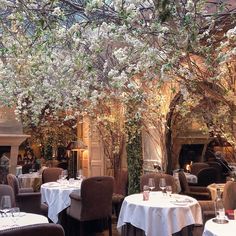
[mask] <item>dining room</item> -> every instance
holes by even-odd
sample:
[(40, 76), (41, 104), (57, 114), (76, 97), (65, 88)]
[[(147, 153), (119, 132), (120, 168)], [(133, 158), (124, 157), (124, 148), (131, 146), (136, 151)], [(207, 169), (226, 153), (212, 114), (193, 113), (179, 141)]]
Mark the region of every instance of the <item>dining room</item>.
[(214, 236), (235, 235), (236, 183), (236, 61), (235, 57), (236, 27), (236, 0), (219, 1), (195, 0), (91, 0), (87, 1), (77, 0), (38, 1), (32, 0), (0, 0), (0, 184), (0, 236), (20, 235), (35, 235), (82, 236)]

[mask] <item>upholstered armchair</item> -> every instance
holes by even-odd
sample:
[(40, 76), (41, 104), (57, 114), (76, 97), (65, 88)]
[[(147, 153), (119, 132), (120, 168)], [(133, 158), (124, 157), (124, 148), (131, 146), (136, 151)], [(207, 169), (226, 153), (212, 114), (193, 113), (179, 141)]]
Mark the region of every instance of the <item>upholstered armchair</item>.
[(225, 182), (226, 178), (226, 176), (224, 175), (222, 166), (217, 162), (215, 161), (208, 161), (207, 164), (211, 167), (215, 168), (217, 171), (217, 178), (216, 183), (221, 183)]
[[(109, 176), (99, 176), (95, 177), (91, 177), (86, 179), (82, 181), (81, 186), (81, 192), (80, 196), (77, 192), (72, 192), (70, 195), (71, 201), (71, 205), (67, 209), (67, 215), (76, 221), (76, 227), (79, 222), (79, 228), (80, 236), (85, 235), (91, 235), (95, 229), (94, 230), (92, 226), (92, 222), (100, 220), (106, 220), (108, 224), (109, 232), (109, 236), (113, 235), (112, 234), (112, 226), (111, 222), (112, 210), (112, 197), (114, 185), (114, 178)], [(69, 230), (70, 229), (74, 228), (69, 226)]]
[(216, 183), (217, 181), (218, 176), (217, 169), (216, 169), (213, 167), (206, 167), (208, 168), (204, 168), (199, 171), (197, 175), (198, 181), (197, 185), (200, 186), (207, 186), (213, 183)]
[(44, 169), (42, 173), (42, 183), (53, 182), (57, 181), (59, 178), (59, 177), (62, 173), (63, 169), (58, 167), (50, 167), (45, 169)]
[(161, 189), (159, 187), (159, 182), (160, 178), (165, 178), (166, 182), (166, 184), (172, 186), (172, 191), (173, 193), (177, 193), (177, 187), (176, 182), (173, 176), (168, 174), (161, 173), (157, 172), (159, 173), (151, 173), (143, 174), (140, 179), (140, 189), (141, 193), (143, 191), (143, 187), (144, 185), (148, 185), (148, 182), (149, 178), (154, 178), (155, 186), (154, 192), (155, 191), (160, 191)]
[(7, 195), (9, 195), (11, 199), (11, 203), (12, 207), (15, 207), (16, 204), (15, 199), (14, 192), (11, 186), (3, 184), (0, 184), (0, 201), (2, 197), (2, 196)]
[(64, 230), (63, 230), (62, 226), (58, 224), (49, 223), (45, 223), (43, 224), (39, 224), (31, 225), (20, 227), (14, 227), (9, 229), (1, 230), (0, 231), (0, 236), (42, 236), (65, 236)]
[(183, 194), (196, 198), (198, 200), (210, 200), (211, 198), (211, 194), (207, 187), (197, 186), (190, 186), (187, 181), (186, 177), (183, 171), (181, 171), (177, 174), (179, 174), (179, 183), (180, 181), (181, 192), (179, 193)]
[(195, 175), (197, 176), (199, 171), (203, 169), (204, 168), (210, 167), (209, 166), (207, 163), (203, 162), (194, 162), (191, 166), (191, 174)]
[[(236, 182), (234, 181), (227, 181), (224, 187), (224, 190), (222, 194), (225, 211), (230, 210), (236, 209)], [(214, 200), (210, 200), (212, 201), (199, 201), (199, 205), (200, 204), (202, 209), (203, 217), (204, 222), (205, 222), (209, 219), (215, 217), (215, 211)]]
[(23, 211), (31, 213), (41, 213), (41, 207), (40, 209), (41, 203), (41, 193), (39, 192), (33, 192), (33, 188), (20, 188), (19, 183), (19, 182), (16, 176), (12, 174), (8, 174), (7, 177), (8, 185), (11, 186), (14, 192), (16, 203), (17, 206), (19, 207), (21, 211)]

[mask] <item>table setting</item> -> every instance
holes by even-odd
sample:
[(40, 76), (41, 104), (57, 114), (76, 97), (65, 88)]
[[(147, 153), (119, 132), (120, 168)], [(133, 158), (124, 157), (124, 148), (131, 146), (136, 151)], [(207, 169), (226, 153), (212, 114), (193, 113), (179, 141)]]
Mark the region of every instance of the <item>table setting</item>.
[(63, 211), (65, 209), (70, 205), (70, 196), (69, 198), (70, 193), (75, 191), (79, 193), (80, 195), (80, 189), (82, 181), (82, 180), (75, 179), (71, 178), (68, 180), (65, 178), (61, 178), (54, 182), (50, 182), (42, 184), (40, 189), (41, 195), (41, 199), (42, 203), (46, 203), (48, 206), (48, 216), (54, 223), (58, 223), (58, 217), (59, 213)]
[(161, 235), (162, 236), (168, 236), (178, 232), (185, 227), (196, 224), (202, 225), (202, 219), (201, 208), (197, 200), (191, 197), (183, 195), (177, 194), (167, 194), (166, 192), (158, 191), (149, 191), (149, 198), (144, 198), (143, 193), (128, 195), (124, 200), (121, 209), (117, 225), (117, 228), (120, 233), (123, 232), (121, 228), (128, 223), (144, 231), (146, 235), (153, 236)]
[(11, 197), (8, 195), (3, 195), (1, 199), (0, 212), (0, 230), (2, 230), (14, 227), (18, 227), (33, 224), (44, 223), (48, 223), (48, 219), (45, 217), (41, 215), (34, 214), (23, 212), (21, 212), (19, 207), (14, 207), (12, 206)]
[(29, 225), (44, 223), (48, 223), (48, 219), (44, 216), (36, 214), (29, 213), (23, 212), (18, 211), (19, 208), (15, 210), (13, 207), (11, 211), (10, 209), (9, 212), (1, 213), (0, 216), (0, 230), (4, 230), (9, 228), (18, 227)]
[(217, 223), (215, 220), (215, 218), (208, 220), (205, 224), (203, 234), (202, 236), (235, 236), (236, 234), (236, 220), (232, 219), (227, 219), (229, 218), (225, 217), (225, 223)]
[(40, 188), (40, 186), (42, 182), (42, 175), (38, 172), (31, 172), (33, 173), (22, 174), (18, 175), (18, 178), (20, 185), (21, 188), (32, 188), (35, 190), (33, 191), (38, 191)]

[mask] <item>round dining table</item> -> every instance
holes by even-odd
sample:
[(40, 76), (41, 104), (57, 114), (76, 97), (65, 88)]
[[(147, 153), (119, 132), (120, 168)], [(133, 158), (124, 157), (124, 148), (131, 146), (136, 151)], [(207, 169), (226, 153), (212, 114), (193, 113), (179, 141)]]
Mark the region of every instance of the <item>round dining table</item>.
[(205, 223), (203, 234), (202, 236), (235, 236), (236, 234), (236, 220), (228, 220), (227, 223), (222, 224), (216, 223), (215, 223), (212, 218)]
[(54, 223), (58, 223), (58, 214), (68, 207), (69, 206), (70, 206), (71, 201), (69, 196), (71, 192), (78, 192), (79, 195), (80, 193), (80, 188), (82, 180), (77, 180), (73, 181), (73, 183), (66, 180), (65, 180), (61, 182), (50, 182), (42, 184), (40, 189), (41, 195), (41, 202), (46, 203), (48, 206), (48, 216)]
[(18, 175), (18, 178), (20, 185), (21, 188), (33, 188), (35, 192), (36, 191), (39, 191), (40, 187), (40, 186), (42, 183), (42, 175), (37, 172), (34, 172), (30, 173), (22, 174)]
[(176, 194), (171, 194), (171, 196), (162, 195), (164, 193), (157, 191), (159, 192), (150, 192), (149, 200), (145, 201), (143, 199), (143, 193), (128, 195), (124, 200), (122, 204), (121, 209), (118, 220), (117, 228), (121, 235), (126, 235), (124, 230), (121, 229), (127, 224), (135, 227), (144, 231), (145, 235), (152, 236), (169, 236), (180, 231), (185, 227), (196, 224), (202, 225), (202, 219), (201, 208), (197, 200), (193, 198), (184, 195)]
[(49, 223), (47, 217), (46, 217), (42, 215), (29, 213), (21, 212), (16, 212), (18, 213), (13, 213), (1, 214), (0, 217), (0, 230), (3, 230), (15, 227), (19, 227), (24, 226), (36, 224), (47, 223)]

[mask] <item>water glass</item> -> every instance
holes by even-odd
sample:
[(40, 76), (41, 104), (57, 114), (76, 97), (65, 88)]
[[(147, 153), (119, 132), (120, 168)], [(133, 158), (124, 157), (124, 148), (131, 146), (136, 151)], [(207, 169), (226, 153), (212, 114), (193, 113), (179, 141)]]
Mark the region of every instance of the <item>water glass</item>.
[(8, 213), (11, 208), (12, 207), (11, 203), (11, 199), (10, 195), (3, 195), (1, 199), (1, 210), (6, 213), (7, 211)]
[(14, 217), (19, 217), (20, 215), (20, 208), (18, 207), (13, 207), (12, 209), (11, 207), (11, 212)]
[(76, 174), (76, 178), (79, 180), (82, 180), (83, 178), (83, 171), (80, 169), (79, 169)]
[(67, 170), (63, 170), (62, 173), (62, 179), (65, 180), (66, 179), (68, 175), (68, 171)]
[(168, 197), (171, 197), (172, 191), (172, 186), (168, 185), (167, 187), (166, 185), (166, 192)]
[(150, 187), (146, 185), (144, 185), (143, 190), (143, 200), (145, 201), (149, 200), (149, 197)]

